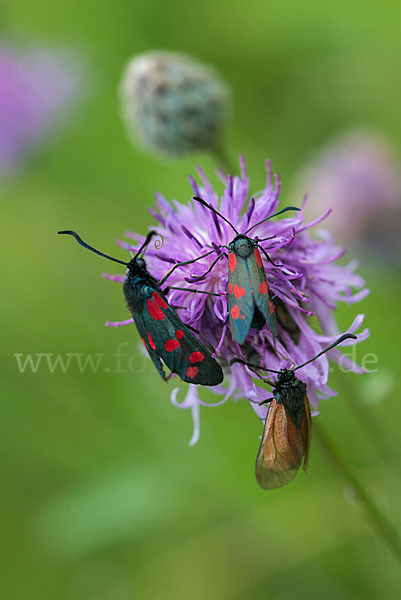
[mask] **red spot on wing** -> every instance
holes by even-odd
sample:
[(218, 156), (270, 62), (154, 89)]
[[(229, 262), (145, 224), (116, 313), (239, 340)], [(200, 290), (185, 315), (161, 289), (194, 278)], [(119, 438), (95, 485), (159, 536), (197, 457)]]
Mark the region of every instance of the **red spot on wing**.
[(149, 333), (150, 332), (147, 332), (149, 344), (152, 349), (155, 350), (156, 348), (154, 343)]
[(182, 339), (184, 336), (184, 332), (180, 329), (175, 332), (175, 337), (176, 335), (177, 339)]
[(228, 289), (229, 287), (229, 292), (232, 296), (233, 292), (233, 290), (232, 283), (229, 283)]
[(239, 308), (237, 304), (235, 304), (231, 309), (231, 315), (234, 320), (238, 319), (239, 315)]
[(142, 338), (141, 337), (143, 344), (144, 344), (147, 349), (148, 347), (144, 339)]
[(269, 305), (270, 313), (273, 314), (274, 312), (274, 307), (272, 301), (269, 301)]
[(237, 299), (243, 297), (246, 293), (245, 289), (241, 286), (234, 285), (234, 294)]
[(268, 288), (267, 283), (268, 282), (264, 281), (259, 284), (259, 292), (264, 295), (266, 295), (268, 292)]
[(158, 320), (162, 320), (166, 318), (166, 316), (161, 307), (161, 305), (157, 300), (156, 302), (155, 296), (164, 304), (167, 309), (167, 306), (159, 296), (154, 292), (153, 295), (153, 299), (147, 299), (147, 308), (152, 319)]
[(191, 379), (192, 379), (196, 376), (198, 372), (198, 368), (194, 366), (190, 367), (189, 366), (186, 372), (186, 376)]
[(260, 254), (258, 250), (259, 249), (255, 249), (255, 258), (257, 263), (259, 267), (261, 267), (263, 266)]
[(230, 252), (229, 257), (229, 268), (232, 272), (235, 270), (237, 262), (235, 254), (232, 252)]
[(240, 320), (244, 320), (245, 318), (245, 314), (241, 314), (240, 316)]
[(205, 357), (203, 353), (199, 351), (196, 351), (191, 353), (189, 360), (192, 363), (202, 362), (203, 361)]
[(180, 342), (178, 340), (174, 339), (169, 339), (164, 345), (164, 347), (167, 352), (171, 352), (178, 348), (180, 346)]
[(158, 292), (153, 292), (153, 294), (152, 296), (155, 303), (162, 308), (168, 308), (168, 306), (166, 302), (156, 293)]

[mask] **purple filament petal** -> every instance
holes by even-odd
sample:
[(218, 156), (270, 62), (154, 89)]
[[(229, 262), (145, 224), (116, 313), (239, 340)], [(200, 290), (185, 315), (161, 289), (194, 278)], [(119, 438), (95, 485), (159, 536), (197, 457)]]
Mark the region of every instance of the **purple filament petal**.
[(105, 326), (112, 327), (116, 327), (125, 326), (134, 323), (134, 319), (132, 318), (127, 320), (121, 321), (115, 321), (117, 322), (111, 321), (107, 321), (105, 322)]

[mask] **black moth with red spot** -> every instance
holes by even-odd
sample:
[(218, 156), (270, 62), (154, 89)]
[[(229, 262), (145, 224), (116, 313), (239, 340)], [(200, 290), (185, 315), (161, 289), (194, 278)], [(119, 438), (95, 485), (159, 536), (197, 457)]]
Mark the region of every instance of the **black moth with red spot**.
[(145, 260), (140, 255), (149, 244), (156, 232), (150, 232), (141, 248), (129, 263), (125, 263), (102, 253), (87, 244), (75, 232), (67, 230), (58, 232), (72, 235), (82, 246), (104, 257), (127, 266), (128, 270), (123, 286), (123, 291), (128, 308), (134, 320), (135, 324), (153, 362), (163, 379), (167, 379), (163, 368), (162, 359), (172, 372), (177, 374), (183, 380), (189, 383), (211, 386), (217, 385), (223, 381), (223, 373), (219, 364), (205, 347), (191, 332), (168, 302), (164, 293), (161, 289), (159, 282), (147, 271)]
[(123, 285), (123, 289), (128, 308), (133, 317), (138, 330), (153, 362), (161, 375), (165, 379), (161, 358), (173, 373), (177, 373), (184, 381), (191, 383), (211, 386), (221, 383), (223, 379), (223, 374), (220, 366), (210, 353), (191, 332), (168, 302), (158, 284), (157, 280), (148, 273), (145, 262), (142, 258), (135, 258), (130, 261), (128, 274)]
[(229, 253), (228, 260), (228, 306), (231, 330), (234, 338), (239, 344), (243, 344), (251, 327), (260, 329), (266, 321), (270, 330), (276, 337), (277, 330), (273, 304), (270, 297), (268, 281), (258, 248), (258, 241), (240, 234), (228, 246)]
[[(274, 308), (269, 291), (269, 286), (266, 274), (258, 248), (269, 258), (265, 250), (261, 247), (259, 243), (271, 238), (260, 239), (248, 237), (247, 233), (262, 223), (278, 215), (290, 210), (299, 211), (300, 208), (289, 206), (253, 225), (243, 234), (239, 233), (230, 221), (204, 200), (198, 197), (192, 198), (202, 204), (230, 225), (237, 236), (226, 246), (220, 246), (228, 249), (228, 288), (227, 293), (229, 317), (232, 335), (239, 344), (243, 344), (251, 328), (261, 329), (266, 322), (273, 335), (277, 336), (277, 329)], [(218, 261), (224, 254), (220, 254), (212, 266)], [(205, 274), (199, 278), (203, 278)]]

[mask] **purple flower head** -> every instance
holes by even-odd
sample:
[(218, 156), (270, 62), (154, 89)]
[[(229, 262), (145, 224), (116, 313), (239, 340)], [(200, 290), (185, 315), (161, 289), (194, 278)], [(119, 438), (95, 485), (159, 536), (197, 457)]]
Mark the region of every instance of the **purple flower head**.
[(0, 176), (11, 169), (46, 139), (49, 133), (64, 117), (67, 109), (75, 102), (79, 93), (82, 73), (74, 56), (67, 52), (43, 49), (35, 46), (21, 53), (3, 42), (0, 42)]
[[(360, 301), (368, 292), (364, 287), (364, 282), (354, 271), (354, 265), (340, 266), (335, 261), (345, 253), (325, 234), (313, 238), (309, 233), (327, 214), (313, 221), (305, 221), (303, 210), (267, 221), (256, 227), (248, 234), (254, 238), (273, 238), (260, 243), (276, 266), (262, 256), (276, 310), (278, 334), (275, 340), (266, 324), (261, 330), (251, 329), (242, 348), (232, 338), (228, 320), (227, 297), (227, 258), (223, 256), (206, 276), (196, 282), (196, 278), (204, 274), (220, 254), (217, 246), (229, 244), (235, 236), (231, 227), (203, 205), (190, 199), (184, 204), (174, 201), (170, 202), (158, 193), (156, 210), (149, 210), (158, 223), (157, 230), (165, 240), (161, 251), (149, 247), (146, 257), (149, 270), (156, 278), (162, 278), (168, 269), (177, 262), (193, 259), (215, 248), (215, 252), (202, 260), (175, 269), (166, 284), (179, 287), (195, 288), (221, 294), (217, 297), (185, 291), (171, 290), (168, 295), (169, 302), (176, 307), (183, 321), (200, 331), (215, 348), (226, 375), (224, 384), (210, 389), (222, 397), (216, 404), (220, 404), (231, 398), (246, 398), (261, 419), (266, 417), (268, 407), (257, 404), (271, 395), (270, 391), (256, 384), (254, 375), (244, 365), (229, 363), (235, 357), (244, 357), (251, 362), (261, 361), (263, 365), (275, 370), (300, 364), (317, 354), (336, 339), (340, 333), (336, 324), (335, 309), (339, 302), (352, 303)], [(209, 203), (228, 219), (240, 233), (279, 210), (280, 181), (277, 174), (272, 182), (270, 165), (267, 160), (267, 181), (263, 190), (251, 195), (244, 160), (241, 156), (241, 175), (232, 177), (220, 173), (224, 189), (220, 198), (202, 171), (198, 168), (199, 182), (190, 177), (192, 195), (199, 196)], [(307, 384), (308, 394), (312, 406), (316, 411), (320, 400), (334, 396), (335, 392), (328, 387), (329, 358), (356, 372), (363, 371), (336, 348), (296, 372), (297, 376)], [(191, 444), (196, 442), (199, 430), (199, 406), (203, 404), (195, 386), (190, 386), (186, 400), (178, 402), (176, 389), (171, 401), (181, 408), (191, 408), (195, 424), (195, 431)], [(128, 238), (136, 240), (136, 244), (118, 242), (124, 249), (133, 250), (145, 240), (143, 236), (126, 232)], [(352, 333), (358, 331), (365, 317), (359, 314), (346, 330)], [(369, 335), (366, 329), (358, 334), (358, 343)], [(125, 276), (106, 276), (117, 281), (123, 281)], [(348, 340), (344, 345), (354, 344), (355, 340)]]
[(380, 133), (367, 130), (352, 130), (339, 135), (321, 150), (301, 171), (296, 179), (294, 196), (298, 197), (300, 190), (306, 190), (309, 198), (308, 214), (313, 216), (332, 208), (332, 215), (327, 224), (328, 229), (334, 233), (339, 242), (371, 254), (381, 259), (385, 258), (391, 262), (398, 261), (401, 254), (401, 246), (399, 232), (401, 220), (401, 162), (391, 141)]

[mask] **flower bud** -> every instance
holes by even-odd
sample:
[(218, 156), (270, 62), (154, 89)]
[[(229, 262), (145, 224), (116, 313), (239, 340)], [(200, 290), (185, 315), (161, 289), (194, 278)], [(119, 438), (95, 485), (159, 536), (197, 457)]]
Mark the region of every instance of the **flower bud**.
[(159, 153), (167, 155), (176, 155), (214, 148), (218, 143), (219, 136), (228, 113), (228, 90), (214, 70), (210, 67), (195, 61), (187, 55), (173, 52), (153, 51), (136, 56), (128, 63), (121, 84), (121, 94), (123, 115), (129, 135), (133, 141), (137, 140), (145, 146)]

